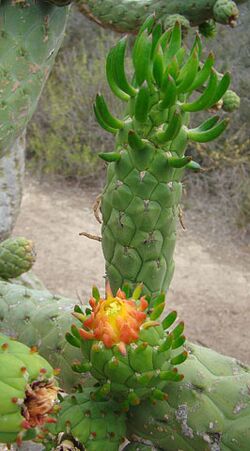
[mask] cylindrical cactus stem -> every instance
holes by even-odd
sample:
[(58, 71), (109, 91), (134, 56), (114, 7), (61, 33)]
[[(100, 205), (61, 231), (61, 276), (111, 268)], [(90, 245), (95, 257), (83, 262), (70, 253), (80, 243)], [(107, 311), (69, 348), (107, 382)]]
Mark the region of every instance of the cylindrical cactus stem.
[[(236, 4), (230, 0), (179, 0), (169, 1), (161, 0), (157, 1), (153, 0), (141, 0), (137, 1), (131, 0), (124, 0), (120, 1), (114, 0), (99, 0), (95, 1), (89, 0), (75, 0), (79, 10), (90, 19), (94, 21), (98, 24), (106, 28), (110, 28), (120, 32), (136, 32), (140, 27), (149, 14), (154, 13), (157, 19), (161, 20), (164, 26), (165, 21), (169, 19), (169, 16), (177, 14), (188, 20), (192, 26), (199, 25), (208, 20), (213, 19), (221, 23), (231, 25), (237, 20), (238, 14), (238, 10)], [(56, 4), (60, 4), (62, 0), (50, 0)]]
[(68, 14), (68, 8), (59, 8), (41, 0), (24, 0), (23, 2), (7, 0), (0, 4), (0, 16), (1, 30), (0, 41), (1, 45), (0, 62), (0, 80), (1, 84), (0, 101), (0, 156), (8, 151), (23, 131), (34, 112), (43, 87), (54, 62), (55, 57), (62, 41)]
[[(122, 38), (108, 55), (106, 69), (109, 85), (115, 95), (127, 103), (126, 113), (122, 121), (111, 114), (102, 96), (97, 94), (95, 108), (96, 118), (102, 127), (116, 136), (116, 151), (99, 155), (108, 163), (107, 182), (102, 196), (101, 209), (103, 218), (102, 233), (102, 244), (106, 265), (107, 276), (114, 291), (127, 282), (134, 284), (143, 283), (145, 292), (154, 296), (168, 289), (174, 270), (174, 262), (173, 257), (176, 238), (176, 223), (178, 217), (182, 188), (181, 179), (185, 169), (198, 170), (199, 166), (185, 152), (189, 141), (205, 142), (213, 140), (223, 132), (227, 125), (226, 119), (220, 121), (218, 116), (211, 117), (195, 128), (188, 128), (190, 113), (206, 110), (218, 102), (228, 89), (230, 78), (228, 73), (219, 78), (213, 67), (214, 57), (210, 53), (203, 64), (201, 60), (202, 56), (202, 47), (200, 37), (196, 37), (193, 47), (189, 52), (182, 45), (181, 27), (178, 21), (172, 29), (162, 34), (161, 25), (154, 23), (154, 17), (150, 17), (139, 32), (132, 51), (134, 71), (133, 82), (126, 77), (124, 66), (126, 45), (126, 38)], [(196, 100), (192, 100), (191, 96), (195, 90), (201, 88), (202, 92)]]
[(22, 195), (22, 185), (24, 169), (24, 143), (22, 135), (28, 122), (35, 110), (39, 98), (46, 80), (52, 67), (63, 38), (68, 15), (68, 8), (60, 8), (51, 5), (41, 0), (25, 0), (21, 2), (8, 0), (0, 3), (0, 21), (1, 25), (0, 36), (0, 82), (1, 86), (0, 97), (0, 223), (0, 240), (9, 237), (18, 214)]
[(24, 136), (20, 136), (5, 154), (0, 159), (0, 241), (7, 238), (11, 233), (18, 215), (20, 207), (22, 196), (23, 182), (25, 162), (25, 140)]
[(184, 376), (183, 381), (177, 384), (170, 382), (165, 391), (168, 396), (167, 400), (160, 401), (153, 405), (148, 401), (143, 402), (140, 406), (132, 408), (129, 413), (128, 427), (131, 439), (153, 445), (167, 451), (177, 451), (181, 449), (186, 451), (231, 450), (248, 451), (250, 440), (250, 397), (249, 393), (250, 375), (250, 368), (245, 366), (235, 359), (223, 356), (209, 349), (189, 344), (188, 349), (190, 354), (188, 358), (181, 366)]

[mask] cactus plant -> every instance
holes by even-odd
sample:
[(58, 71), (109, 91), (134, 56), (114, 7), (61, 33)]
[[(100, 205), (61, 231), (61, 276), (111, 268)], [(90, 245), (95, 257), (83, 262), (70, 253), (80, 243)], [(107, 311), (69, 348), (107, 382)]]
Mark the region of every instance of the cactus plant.
[[(249, 394), (250, 378), (250, 369), (232, 358), (222, 356), (213, 351), (199, 346), (188, 344), (187, 349), (189, 353), (188, 359), (180, 365), (180, 372), (185, 375), (182, 382), (175, 383), (168, 382), (165, 390), (168, 397), (167, 401), (158, 401), (155, 405), (148, 401), (143, 401), (137, 408), (133, 408), (129, 415), (128, 425), (131, 439), (135, 441), (142, 440), (146, 444), (150, 442), (153, 449), (158, 446), (162, 449), (174, 450), (179, 448), (169, 447), (169, 436), (175, 435), (176, 445), (187, 443), (182, 450), (196, 449), (200, 450), (217, 449), (216, 440), (220, 439), (222, 444), (229, 444), (227, 449), (248, 451), (250, 415), (250, 398)], [(32, 344), (41, 342), (40, 352), (50, 358), (50, 362), (57, 366), (61, 366), (61, 379), (64, 387), (69, 390), (77, 381), (69, 366), (76, 360), (81, 361), (82, 357), (78, 349), (65, 344), (64, 335), (70, 327), (71, 320), (69, 312), (73, 310), (74, 301), (64, 299), (50, 295), (46, 292), (31, 290), (6, 282), (0, 282), (1, 292), (1, 309), (0, 313), (2, 330), (16, 330), (16, 336), (21, 337), (22, 341)], [(181, 427), (181, 415), (177, 421), (175, 413), (177, 406), (185, 406), (184, 412), (187, 416), (187, 426), (194, 429), (194, 440), (185, 437), (186, 429)], [(211, 427), (219, 417), (218, 428), (211, 431)], [(210, 448), (207, 440), (211, 437), (214, 441)], [(63, 427), (61, 432), (67, 433), (67, 428)], [(167, 415), (171, 418), (170, 422), (166, 423)], [(168, 427), (168, 434), (164, 431), (167, 423)], [(178, 425), (178, 434), (174, 433)], [(198, 409), (197, 416), (193, 413)], [(173, 442), (171, 438), (171, 447)]]
[(221, 355), (211, 350), (195, 345), (189, 345), (189, 356), (182, 366), (184, 377), (183, 381), (178, 384), (169, 383), (167, 388), (168, 400), (160, 401), (154, 406), (146, 401), (137, 407), (133, 407), (129, 413), (129, 429), (132, 439), (147, 443), (151, 443), (162, 450), (175, 451), (182, 449), (186, 451), (231, 450), (248, 451), (250, 441), (250, 394), (249, 390), (250, 374), (250, 368), (243, 365), (236, 360)]
[(29, 348), (22, 344), (10, 339), (0, 333), (0, 384), (1, 388), (0, 393), (0, 443), (11, 443), (15, 442), (20, 443), (24, 439), (28, 439), (37, 435), (36, 428), (40, 427), (44, 424), (54, 420), (49, 418), (49, 414), (53, 410), (54, 404), (57, 398), (58, 388), (56, 384), (52, 367), (41, 357), (37, 353), (36, 349)]
[(15, 278), (28, 271), (32, 266), (35, 261), (35, 256), (36, 256), (33, 242), (22, 237), (18, 237), (14, 238), (10, 238), (1, 243), (0, 244), (0, 278), (6, 279)]
[[(102, 195), (101, 208), (103, 218), (102, 233), (102, 246), (106, 264), (106, 272), (112, 288), (116, 290), (126, 282), (134, 284), (143, 282), (146, 293), (155, 294), (166, 290), (169, 286), (174, 270), (173, 254), (175, 245), (177, 222), (182, 188), (181, 179), (185, 168), (197, 170), (200, 166), (184, 154), (189, 141), (205, 142), (213, 140), (223, 132), (227, 125), (227, 119), (219, 120), (219, 116), (213, 116), (194, 128), (189, 128), (190, 113), (205, 110), (217, 103), (227, 91), (230, 81), (229, 73), (224, 74), (220, 80), (213, 67), (214, 59), (213, 55), (209, 54), (204, 64), (201, 63), (202, 48), (200, 39), (198, 35), (189, 54), (181, 44), (181, 29), (178, 21), (172, 30), (162, 34), (159, 23), (152, 29), (154, 18), (151, 18), (141, 30), (135, 42), (132, 53), (134, 69), (133, 83), (127, 80), (124, 68), (124, 61), (127, 40), (123, 38), (110, 52), (107, 59), (107, 77), (110, 87), (115, 95), (127, 103), (126, 113), (122, 120), (115, 118), (110, 112), (103, 97), (97, 94), (95, 109), (97, 119), (102, 127), (116, 136), (116, 148), (114, 152), (99, 154), (108, 164), (107, 184)], [(203, 92), (195, 101), (190, 98), (194, 91), (202, 87)]]
[[(123, 0), (118, 3), (107, 0), (92, 1), (84, 0), (76, 0), (79, 11), (86, 15), (89, 19), (104, 27), (113, 29), (120, 32), (137, 31), (148, 16), (153, 13), (155, 14), (157, 19), (161, 21), (164, 27), (168, 22), (169, 16), (177, 14), (182, 17), (184, 21), (189, 21), (192, 26), (199, 25), (204, 23), (211, 19), (223, 24), (234, 26), (238, 16), (237, 4), (230, 0), (206, 0), (187, 1), (177, 0), (167, 3), (163, 0), (158, 1), (150, 0), (152, 1), (142, 0), (135, 2), (131, 0)], [(62, 2), (59, 0), (51, 0), (52, 3), (57, 4)]]
[[(113, 289), (117, 289), (125, 282), (130, 281), (135, 287), (138, 282), (145, 282), (145, 293), (153, 295), (152, 316), (159, 306), (157, 300), (169, 285), (173, 271), (173, 252), (175, 241), (175, 225), (181, 192), (181, 177), (185, 167), (196, 170), (200, 167), (184, 154), (188, 140), (204, 142), (214, 139), (225, 129), (227, 122), (214, 116), (195, 128), (189, 128), (189, 113), (210, 108), (226, 94), (230, 79), (228, 73), (219, 80), (213, 68), (213, 55), (209, 55), (205, 63), (201, 63), (201, 43), (198, 35), (189, 54), (181, 45), (181, 30), (178, 22), (171, 31), (163, 33), (160, 24), (153, 27), (154, 18), (150, 18), (140, 31), (133, 50), (134, 77), (131, 82), (127, 80), (124, 68), (126, 39), (122, 39), (110, 53), (107, 62), (108, 81), (113, 92), (129, 105), (122, 120), (116, 118), (110, 113), (102, 96), (97, 96), (95, 110), (98, 121), (104, 128), (117, 136), (116, 151), (99, 155), (109, 164), (108, 181), (102, 199), (103, 229), (103, 248), (107, 264), (107, 273)], [(147, 400), (129, 412), (129, 428), (132, 439), (148, 444), (150, 440), (162, 449), (221, 449), (240, 449), (247, 451), (249, 440), (250, 407), (249, 398), (250, 372), (232, 359), (218, 357), (211, 351), (189, 345), (190, 358), (183, 364), (185, 381), (178, 384), (168, 383), (165, 389), (169, 398), (158, 403), (156, 408)], [(145, 346), (143, 322), (143, 300), (132, 307), (136, 324), (125, 333), (104, 318), (102, 308), (104, 301), (95, 298), (92, 302), (93, 312), (81, 312), (76, 307), (74, 315), (84, 323), (80, 330), (73, 326), (67, 340), (80, 347), (91, 364), (85, 368), (86, 361), (74, 369), (89, 369), (101, 385), (94, 396), (104, 395), (106, 386), (117, 397), (121, 387), (120, 380), (124, 375), (129, 378), (128, 369), (136, 366), (126, 361), (125, 350), (135, 363), (140, 360), (139, 370), (143, 372), (148, 360), (140, 354), (147, 350), (161, 361), (157, 347), (161, 339), (166, 338), (159, 325), (150, 323), (146, 331), (147, 346)], [(72, 308), (68, 300), (54, 298), (49, 294), (0, 281), (1, 296), (0, 313), (2, 328), (7, 329), (12, 325), (17, 335), (27, 342), (39, 342), (42, 353), (48, 354), (50, 360), (61, 359), (66, 386), (72, 384), (73, 378), (69, 366), (75, 355), (64, 341), (64, 331), (72, 323), (67, 311)], [(30, 108), (25, 119), (15, 123), (14, 129), (9, 128), (10, 109), (25, 101), (18, 84), (12, 84), (12, 92), (5, 106), (3, 148), (20, 132), (31, 112)], [(8, 422), (12, 430), (7, 431), (4, 417), (3, 441), (9, 442), (20, 438), (20, 429), (35, 426), (44, 419), (33, 418), (28, 407), (20, 408), (17, 396), (17, 402), (13, 402), (18, 414), (25, 417), (25, 423)], [(218, 0), (212, 4), (215, 19), (233, 24), (237, 14), (234, 2)], [(127, 386), (123, 398), (134, 404), (149, 396), (150, 385), (143, 394), (136, 380), (135, 386)], [(12, 12), (19, 11), (20, 17), (37, 17), (33, 2), (27, 2), (28, 10), (14, 3)], [(123, 306), (124, 294), (120, 289), (115, 298), (107, 299), (108, 308)], [(167, 360), (150, 366), (151, 371), (170, 373)], [(104, 435), (100, 434), (100, 443), (92, 449), (100, 449), (105, 441), (107, 422), (99, 423), (99, 417), (95, 419)], [(94, 348), (101, 339), (108, 349), (103, 349), (99, 357), (103, 357), (104, 363), (93, 357)], [(13, 25), (10, 19), (10, 3), (1, 6), (7, 24)], [(18, 70), (25, 70), (26, 54), (22, 51), (18, 55)], [(82, 405), (78, 411), (85, 426), (85, 399), (83, 405), (76, 395), (76, 404)], [(170, 359), (170, 364), (182, 363), (186, 357), (186, 352)], [(197, 100), (188, 99), (196, 89), (204, 90)], [(66, 425), (63, 419), (59, 426), (67, 431), (70, 419), (66, 411)], [(31, 382), (31, 390), (45, 388), (32, 383), (38, 377), (37, 372)], [(43, 36), (47, 39), (47, 16), (43, 16), (44, 22)], [(3, 353), (13, 345), (4, 338)], [(89, 433), (81, 438), (83, 444), (93, 448), (88, 442)], [(60, 10), (44, 5), (44, 12), (50, 13)], [(113, 328), (111, 336), (105, 332), (110, 324)], [(125, 316), (130, 326), (131, 319), (125, 307)], [(104, 321), (104, 328), (97, 320), (98, 313)], [(115, 353), (113, 344), (118, 344), (120, 354)], [(71, 423), (75, 420), (76, 410), (72, 410)], [(72, 428), (74, 444), (77, 425)], [(153, 344), (153, 334), (157, 332), (157, 343)], [(133, 349), (133, 341), (139, 340), (139, 346)], [(35, 371), (36, 366), (32, 362), (29, 372)], [(21, 31), (28, 25), (21, 20)], [(36, 312), (31, 311), (31, 304), (38, 307)], [(65, 19), (66, 9), (60, 8)], [(12, 360), (8, 354), (6, 365)], [(9, 39), (7, 31), (2, 37)], [(13, 24), (17, 17), (12, 13)], [(86, 402), (94, 401), (89, 396)], [(160, 399), (165, 398), (161, 390)], [(114, 335), (120, 339), (114, 342)], [(131, 299), (128, 305), (132, 308)]]

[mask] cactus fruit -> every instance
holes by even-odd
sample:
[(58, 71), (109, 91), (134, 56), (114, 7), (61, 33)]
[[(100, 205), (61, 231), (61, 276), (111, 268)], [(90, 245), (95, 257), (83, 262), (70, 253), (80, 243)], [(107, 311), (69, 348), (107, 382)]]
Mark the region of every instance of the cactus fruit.
[(43, 1), (34, 2), (34, 0), (14, 1), (7, 0), (1, 3), (0, 8), (1, 35), (0, 72), (1, 87), (0, 98), (0, 155), (7, 151), (25, 128), (35, 109), (41, 92), (62, 41), (69, 9), (54, 7)]
[(213, 450), (248, 451), (250, 440), (250, 368), (246, 367), (236, 360), (219, 354), (212, 350), (195, 345), (189, 345), (189, 356), (182, 366), (184, 377), (183, 381), (178, 384), (169, 383), (167, 389), (168, 396), (167, 400), (157, 402), (154, 406), (147, 401), (143, 402), (140, 406), (131, 408), (129, 415), (129, 428), (130, 434), (135, 441), (138, 436), (140, 441), (150, 442), (162, 450), (171, 451), (183, 450), (188, 451), (206, 451)]
[(184, 325), (182, 321), (173, 327), (177, 316), (176, 312), (169, 313), (162, 323), (156, 320), (163, 311), (165, 303), (165, 295), (160, 295), (155, 301), (150, 314), (145, 313), (150, 304), (144, 297), (140, 297), (141, 286), (137, 287), (131, 297), (120, 289), (114, 297), (108, 284), (106, 291), (106, 298), (102, 299), (95, 288), (95, 296), (90, 299), (91, 310), (84, 314), (78, 308), (73, 315), (82, 322), (82, 328), (77, 328), (74, 324), (71, 329), (72, 333), (67, 333), (66, 338), (73, 346), (80, 347), (84, 357), (84, 361), (73, 365), (73, 370), (81, 372), (88, 372), (99, 381), (100, 387), (95, 396), (110, 395), (121, 403), (126, 410), (130, 404), (136, 405), (145, 397), (153, 399), (163, 399), (166, 395), (161, 391), (169, 380), (180, 381), (182, 377), (175, 366), (185, 361), (187, 354), (182, 347), (186, 339), (183, 335)]
[(28, 347), (5, 336), (0, 333), (0, 384), (1, 388), (0, 393), (0, 443), (12, 443), (16, 441), (20, 443), (23, 439), (27, 439), (37, 434), (35, 429), (54, 420), (50, 419), (49, 415), (52, 411), (57, 398), (58, 388), (55, 381), (53, 369), (43, 358), (38, 355), (36, 350)]
[(13, 283), (5, 282), (0, 280), (0, 328), (2, 332), (15, 337), (16, 339), (29, 346), (36, 346), (43, 357), (47, 359), (50, 364), (62, 370), (59, 376), (60, 384), (65, 390), (72, 389), (73, 385), (79, 381), (79, 377), (72, 371), (71, 366), (72, 361), (81, 357), (79, 350), (70, 346), (65, 339), (65, 333), (71, 327), (72, 322), (70, 313), (74, 307), (74, 301), (63, 297), (52, 295), (47, 291), (25, 288), (27, 287)]
[(36, 256), (33, 242), (22, 237), (16, 237), (14, 238), (10, 238), (1, 243), (0, 244), (0, 278), (6, 279), (15, 278), (28, 271), (32, 266), (35, 261)]
[[(82, 392), (67, 396), (61, 403), (56, 423), (48, 428), (52, 437), (51, 442), (54, 442), (53, 449), (60, 450), (64, 450), (63, 445), (67, 445), (69, 449), (77, 449), (89, 451), (102, 451), (106, 450), (113, 451), (118, 451), (119, 447), (124, 440), (126, 433), (126, 419), (125, 414), (120, 412), (120, 406), (112, 400), (105, 401), (97, 401), (91, 398), (93, 389), (89, 388), (84, 388)], [(50, 442), (48, 433), (43, 442), (46, 446), (46, 441)], [(55, 435), (59, 435), (56, 441), (54, 438)], [(57, 447), (55, 448), (55, 442), (57, 443)]]
[[(227, 126), (227, 119), (219, 121), (219, 116), (213, 116), (195, 128), (188, 129), (190, 113), (207, 109), (219, 101), (229, 87), (230, 77), (227, 72), (220, 80), (213, 67), (214, 57), (210, 53), (203, 65), (201, 61), (202, 46), (198, 34), (189, 54), (181, 43), (181, 28), (178, 21), (172, 30), (162, 33), (160, 24), (153, 25), (154, 18), (150, 17), (139, 33), (132, 52), (134, 71), (133, 83), (125, 75), (124, 62), (127, 39), (123, 37), (107, 56), (107, 77), (110, 87), (114, 94), (127, 103), (126, 114), (122, 120), (118, 119), (111, 114), (103, 97), (97, 94), (94, 110), (99, 124), (106, 130), (116, 135), (116, 152), (101, 153), (100, 157), (108, 163), (107, 182), (102, 196), (101, 209), (103, 218), (102, 233), (102, 246), (105, 259), (107, 276), (114, 292), (126, 282), (135, 284), (143, 282), (145, 292), (153, 295), (166, 290), (169, 286), (174, 270), (173, 256), (176, 238), (176, 223), (178, 216), (182, 188), (181, 179), (185, 168), (199, 169), (199, 165), (184, 154), (189, 141), (208, 142), (219, 136)], [(202, 87), (203, 93), (195, 100), (189, 99), (193, 92)]]

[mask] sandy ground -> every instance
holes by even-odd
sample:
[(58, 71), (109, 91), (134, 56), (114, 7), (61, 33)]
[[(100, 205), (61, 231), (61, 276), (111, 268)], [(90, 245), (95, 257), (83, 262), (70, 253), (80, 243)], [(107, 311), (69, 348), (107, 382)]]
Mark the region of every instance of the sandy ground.
[[(186, 334), (189, 339), (250, 363), (250, 245), (239, 243), (223, 230), (223, 224), (218, 224), (214, 217), (201, 218), (196, 211), (187, 211), (185, 219), (187, 228), (185, 232), (179, 229), (176, 253), (176, 271), (168, 297), (168, 309), (176, 308), (186, 325)], [(37, 261), (34, 266), (34, 270), (48, 288), (54, 292), (87, 301), (92, 285), (103, 286), (104, 264), (100, 243), (80, 236), (79, 232), (84, 231), (95, 234), (100, 234), (100, 227), (93, 215), (92, 206), (95, 198), (99, 193), (98, 189), (81, 189), (62, 184), (41, 183), (29, 178), (26, 184), (21, 213), (14, 231), (14, 235), (23, 235), (36, 241)]]

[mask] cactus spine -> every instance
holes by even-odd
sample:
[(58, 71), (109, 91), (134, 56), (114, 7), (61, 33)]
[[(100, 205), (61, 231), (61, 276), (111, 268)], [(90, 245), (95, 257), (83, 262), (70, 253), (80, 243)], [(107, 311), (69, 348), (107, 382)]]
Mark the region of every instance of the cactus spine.
[[(230, 78), (228, 72), (219, 80), (213, 67), (214, 59), (210, 53), (203, 65), (201, 62), (202, 46), (198, 35), (189, 54), (181, 45), (181, 29), (178, 21), (172, 30), (162, 34), (160, 23), (154, 27), (152, 16), (139, 33), (134, 45), (132, 54), (134, 69), (133, 83), (127, 80), (124, 68), (126, 39), (122, 39), (110, 52), (107, 59), (107, 77), (110, 87), (115, 95), (127, 103), (126, 114), (122, 120), (116, 118), (110, 113), (103, 97), (99, 94), (96, 99), (95, 111), (98, 122), (102, 127), (116, 136), (116, 151), (99, 155), (108, 163), (107, 181), (102, 197), (101, 209), (103, 218), (102, 235), (102, 244), (106, 265), (107, 277), (114, 291), (127, 282), (134, 284), (143, 283), (146, 293), (153, 295), (166, 290), (169, 286), (174, 270), (173, 256), (176, 237), (176, 224), (182, 188), (181, 179), (185, 168), (196, 170), (200, 166), (184, 154), (189, 141), (208, 142), (219, 136), (227, 126), (227, 119), (220, 121), (218, 116), (212, 116), (194, 129), (188, 126), (190, 113), (207, 109), (218, 102), (228, 89)], [(195, 100), (189, 99), (196, 88), (202, 88), (204, 92)]]

